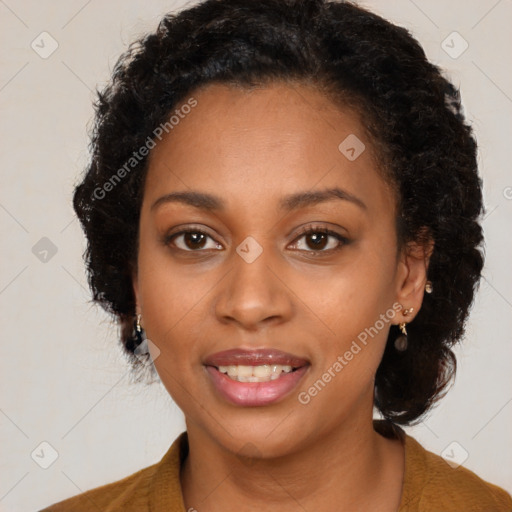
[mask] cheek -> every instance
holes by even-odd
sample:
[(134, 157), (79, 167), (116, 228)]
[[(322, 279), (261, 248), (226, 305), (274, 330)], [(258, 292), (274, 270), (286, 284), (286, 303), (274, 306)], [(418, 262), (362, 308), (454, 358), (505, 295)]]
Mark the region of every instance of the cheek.
[[(354, 252), (353, 257), (347, 259), (347, 263), (333, 275), (329, 296), (323, 298), (325, 305), (323, 312), (330, 329), (329, 336), (320, 338), (318, 353), (322, 354), (312, 380), (314, 387), (303, 390), (307, 393), (306, 400), (316, 393), (323, 398), (311, 400), (313, 408), (317, 407), (320, 414), (321, 403), (340, 400), (342, 403), (356, 401), (365, 393), (372, 393), (374, 376), (382, 357), (390, 327), (396, 314), (393, 304), (393, 278), (396, 266), (395, 255), (392, 243), (381, 244), (377, 251), (376, 238), (361, 244)], [(312, 296), (312, 304), (316, 304)]]
[[(334, 271), (327, 292), (323, 293), (309, 292), (311, 303), (315, 304), (315, 308), (322, 307), (335, 336), (343, 346), (349, 339), (355, 339), (361, 331), (374, 325), (376, 321), (392, 307), (394, 294), (394, 277), (396, 269), (395, 253), (389, 243), (379, 245), (375, 244), (375, 240), (367, 239), (351, 250), (351, 254), (347, 255), (346, 262)], [(311, 296), (316, 293), (316, 297)]]
[(191, 411), (191, 396), (198, 396), (197, 368), (191, 366), (200, 364), (193, 355), (197, 355), (197, 348), (204, 344), (205, 331), (201, 324), (204, 320), (204, 313), (200, 311), (209, 288), (205, 284), (205, 279), (192, 279), (187, 274), (172, 267), (168, 261), (160, 261), (157, 251), (149, 251), (145, 254), (141, 253), (139, 257), (139, 286), (146, 336), (158, 347), (159, 353), (154, 362), (162, 383), (178, 406), (184, 411)]
[[(381, 260), (361, 257), (348, 274), (337, 280), (328, 308), (324, 310), (324, 316), (328, 319), (330, 330), (329, 336), (320, 336), (318, 340), (317, 364), (312, 375), (299, 391), (299, 403), (304, 405), (309, 414), (324, 416), (327, 424), (338, 422), (359, 403), (369, 397), (373, 396), (374, 376), (382, 358), (390, 326), (396, 313), (388, 289), (387, 279), (382, 277), (384, 267)], [(325, 417), (325, 409), (332, 407), (332, 414), (329, 418)]]

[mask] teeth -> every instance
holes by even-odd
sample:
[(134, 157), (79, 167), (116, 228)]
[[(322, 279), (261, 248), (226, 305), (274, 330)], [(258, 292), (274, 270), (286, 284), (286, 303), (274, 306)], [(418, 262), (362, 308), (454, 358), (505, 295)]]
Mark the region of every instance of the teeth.
[(294, 369), (289, 365), (260, 365), (256, 366), (236, 365), (232, 365), (228, 366), (219, 366), (218, 369), (221, 373), (227, 374), (231, 378), (240, 382), (267, 382), (279, 378), (282, 373), (289, 373)]

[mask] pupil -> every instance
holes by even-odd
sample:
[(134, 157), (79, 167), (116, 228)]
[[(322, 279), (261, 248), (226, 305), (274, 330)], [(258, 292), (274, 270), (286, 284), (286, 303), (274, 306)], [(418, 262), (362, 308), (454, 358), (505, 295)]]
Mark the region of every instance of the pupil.
[[(196, 248), (201, 247), (204, 245), (204, 241), (205, 235), (204, 235), (200, 233), (188, 233), (186, 234), (185, 235), (185, 243), (186, 243), (188, 247), (193, 249)], [(203, 238), (202, 243), (200, 243), (200, 238)]]
[[(324, 234), (314, 234), (310, 235), (310, 238), (314, 240), (313, 244), (315, 245), (315, 249), (322, 248), (325, 244), (326, 239), (326, 235)], [(322, 244), (323, 241), (323, 246)]]

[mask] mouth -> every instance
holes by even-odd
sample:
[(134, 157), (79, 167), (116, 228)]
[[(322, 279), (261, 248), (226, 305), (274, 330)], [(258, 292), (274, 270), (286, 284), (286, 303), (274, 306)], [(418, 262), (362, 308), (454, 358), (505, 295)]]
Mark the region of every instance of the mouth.
[(261, 406), (282, 400), (296, 387), (309, 368), (310, 364), (306, 359), (274, 349), (263, 349), (251, 350), (233, 349), (214, 354), (205, 360), (204, 365), (214, 387), (217, 393), (223, 398), (232, 404), (240, 406)]
[(303, 367), (301, 366), (292, 367), (292, 365), (268, 364), (254, 366), (248, 365), (234, 365), (213, 367), (219, 372), (226, 375), (231, 379), (240, 382), (248, 382), (252, 383), (267, 382), (279, 379), (285, 374), (293, 373)]

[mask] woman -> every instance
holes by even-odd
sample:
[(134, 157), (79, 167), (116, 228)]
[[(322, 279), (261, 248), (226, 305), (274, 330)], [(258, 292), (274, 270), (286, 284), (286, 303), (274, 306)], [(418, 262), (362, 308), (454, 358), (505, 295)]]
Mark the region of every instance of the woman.
[[(177, 14), (164, 17), (156, 32), (135, 43), (119, 61), (110, 84), (99, 96), (91, 162), (74, 196), (74, 206), (88, 239), (87, 263), (94, 299), (119, 319), (122, 345), (135, 370), (155, 372), (185, 415), (187, 430), (179, 436), (159, 463), (120, 480), (48, 507), (45, 511), (76, 510), (128, 511), (333, 510), (409, 511), (512, 510), (512, 499), (505, 491), (461, 467), (452, 468), (442, 458), (425, 450), (399, 427), (420, 420), (444, 392), (456, 369), (452, 346), (460, 340), (483, 266), (481, 225), (482, 197), (474, 137), (462, 114), (458, 90), (426, 58), (422, 49), (406, 30), (352, 4), (317, 0), (208, 0)], [(375, 407), (384, 419), (372, 420)]]

